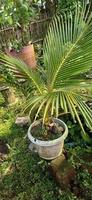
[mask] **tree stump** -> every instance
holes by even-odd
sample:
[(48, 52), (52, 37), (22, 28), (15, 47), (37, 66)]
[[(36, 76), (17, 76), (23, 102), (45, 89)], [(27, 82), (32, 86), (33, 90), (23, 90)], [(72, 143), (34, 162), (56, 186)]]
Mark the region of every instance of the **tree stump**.
[(70, 188), (71, 181), (73, 181), (76, 175), (76, 172), (74, 168), (71, 163), (70, 164), (66, 158), (65, 157), (63, 153), (62, 155), (55, 159), (51, 161), (50, 166), (49, 164), (49, 169), (51, 173), (55, 179), (58, 184), (59, 184), (62, 189), (64, 189), (66, 187)]

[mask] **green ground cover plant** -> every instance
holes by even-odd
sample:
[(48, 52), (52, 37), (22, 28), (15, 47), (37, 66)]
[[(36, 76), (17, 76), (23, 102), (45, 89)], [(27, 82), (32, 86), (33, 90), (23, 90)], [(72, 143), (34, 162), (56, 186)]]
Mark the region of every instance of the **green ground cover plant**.
[[(3, 200), (7, 199), (8, 200), (12, 199), (13, 200), (40, 200), (38, 199), (47, 200), (85, 200), (91, 200), (92, 194), (91, 190), (92, 186), (92, 179), (88, 172), (84, 170), (80, 170), (79, 167), (79, 163), (83, 163), (82, 159), (76, 164), (74, 160), (75, 155), (79, 159), (83, 151), (88, 151), (89, 154), (91, 151), (91, 146), (85, 146), (86, 144), (84, 146), (80, 147), (78, 142), (77, 144), (78, 139), (81, 143), (83, 145), (83, 141), (81, 137), (80, 139), (80, 134), (78, 135), (77, 133), (77, 139), (73, 136), (72, 135), (71, 131), (69, 133), (71, 136), (75, 145), (75, 147), (71, 148), (70, 147), (66, 141), (66, 149), (68, 152), (70, 156), (70, 162), (73, 162), (75, 167), (76, 167), (77, 164), (78, 174), (78, 178), (79, 182), (83, 189), (85, 188), (85, 192), (82, 194), (85, 196), (80, 197), (76, 197), (76, 195), (72, 192), (67, 189), (66, 191), (61, 190), (61, 189), (55, 182), (50, 174), (48, 170), (48, 161), (45, 161), (38, 157), (38, 155), (31, 152), (30, 152), (28, 148), (29, 142), (27, 138), (25, 138), (27, 131), (27, 127), (18, 127), (15, 123), (15, 117), (18, 113), (19, 108), (18, 106), (14, 107), (10, 108), (11, 107), (0, 107), (0, 141), (2, 140), (3, 141), (8, 145), (9, 151), (5, 156), (0, 157), (1, 158), (0, 174), (1, 172), (0, 193), (0, 199)], [(71, 126), (71, 130), (73, 130), (72, 124)]]

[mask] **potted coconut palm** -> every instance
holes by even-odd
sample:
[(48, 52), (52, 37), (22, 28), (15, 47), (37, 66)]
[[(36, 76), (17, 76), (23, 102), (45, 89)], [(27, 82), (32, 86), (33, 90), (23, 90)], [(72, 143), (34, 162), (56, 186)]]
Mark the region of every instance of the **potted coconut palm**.
[(73, 13), (68, 11), (54, 17), (52, 23), (51, 23), (44, 41), (43, 49), (43, 53), (44, 69), (38, 67), (35, 71), (30, 68), (28, 68), (26, 64), (16, 58), (10, 57), (1, 52), (0, 55), (0, 62), (2, 63), (2, 67), (8, 68), (17, 79), (16, 68), (25, 79), (33, 89), (30, 93), (27, 98), (26, 105), (26, 109), (29, 110), (29, 115), (32, 116), (34, 115), (34, 121), (29, 128), (28, 132), (28, 136), (34, 147), (38, 152), (41, 157), (47, 159), (52, 159), (60, 155), (62, 152), (65, 137), (67, 137), (68, 131), (66, 124), (58, 118), (61, 113), (66, 113), (70, 112), (74, 122), (78, 121), (80, 126), (81, 126), (83, 138), (89, 141), (89, 135), (86, 133), (82, 124), (80, 114), (82, 115), (85, 121), (86, 126), (92, 131), (92, 111), (85, 102), (92, 97), (90, 94), (90, 90), (92, 87), (92, 81), (86, 78), (82, 74), (88, 71), (92, 68), (92, 15), (88, 6), (86, 8), (86, 3), (81, 7), (78, 3), (74, 12)]

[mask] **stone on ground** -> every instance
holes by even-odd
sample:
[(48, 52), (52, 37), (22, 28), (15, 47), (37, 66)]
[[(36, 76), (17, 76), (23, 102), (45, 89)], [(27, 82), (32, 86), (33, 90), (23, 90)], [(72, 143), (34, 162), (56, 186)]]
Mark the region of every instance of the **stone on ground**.
[(16, 125), (17, 123), (17, 125), (22, 127), (27, 125), (30, 124), (30, 120), (29, 116), (24, 116), (26, 117), (17, 117), (17, 118), (15, 122)]

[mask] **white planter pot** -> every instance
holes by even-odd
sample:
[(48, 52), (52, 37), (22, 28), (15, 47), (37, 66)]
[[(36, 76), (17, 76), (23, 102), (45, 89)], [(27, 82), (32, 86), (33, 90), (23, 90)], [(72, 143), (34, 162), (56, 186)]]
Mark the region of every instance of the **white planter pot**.
[(60, 156), (63, 150), (64, 142), (64, 141), (68, 134), (68, 129), (66, 124), (62, 121), (60, 119), (54, 118), (54, 122), (58, 123), (60, 125), (64, 128), (65, 132), (64, 130), (63, 136), (62, 134), (61, 137), (58, 138), (53, 140), (47, 141), (37, 140), (39, 139), (34, 138), (31, 134), (31, 130), (33, 126), (38, 124), (39, 121), (37, 121), (31, 124), (28, 130), (28, 137), (31, 142), (30, 146), (31, 148), (31, 150), (36, 150), (41, 158), (43, 158), (47, 160), (51, 160), (56, 158), (56, 157)]

